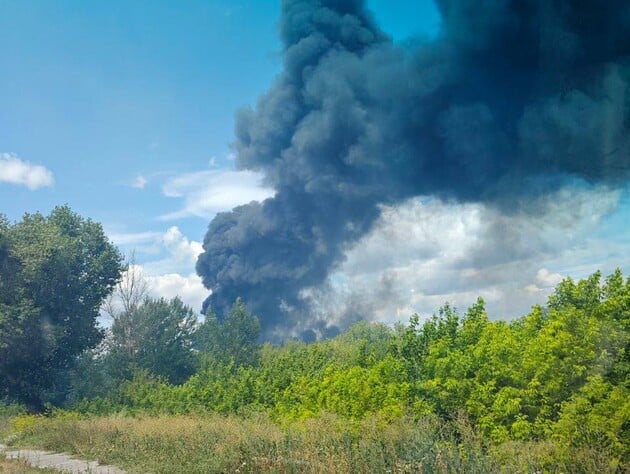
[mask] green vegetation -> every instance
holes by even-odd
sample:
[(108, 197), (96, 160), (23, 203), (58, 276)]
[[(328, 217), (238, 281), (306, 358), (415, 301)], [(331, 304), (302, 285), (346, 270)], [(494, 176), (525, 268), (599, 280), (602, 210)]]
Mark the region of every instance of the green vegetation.
[[(465, 420), (480, 441), (475, 447), (477, 455), (492, 455), (492, 462), (510, 463), (523, 448), (533, 453), (533, 468), (543, 468), (549, 464), (564, 470), (600, 472), (626, 468), (630, 459), (630, 391), (629, 358), (630, 282), (618, 271), (602, 282), (599, 273), (577, 283), (569, 279), (561, 282), (545, 307), (534, 307), (528, 315), (509, 322), (489, 320), (481, 299), (462, 315), (448, 304), (426, 322), (414, 314), (409, 323), (392, 329), (380, 324), (359, 323), (334, 339), (309, 344), (291, 340), (280, 346), (264, 345), (257, 349), (250, 335), (257, 329), (241, 303), (236, 303), (231, 317), (240, 323), (210, 319), (204, 328), (207, 346), (202, 348), (199, 370), (181, 385), (174, 385), (145, 371), (122, 383), (107, 395), (84, 400), (73, 407), (83, 414), (175, 414), (207, 413), (238, 414), (266, 413), (274, 423), (286, 428), (331, 415), (345, 421), (348, 430), (370, 419), (383, 426), (403, 422), (411, 431), (428, 419), (441, 420), (456, 440), (460, 435), (455, 420)], [(240, 338), (226, 330), (221, 337), (215, 337), (221, 326), (244, 328)], [(222, 339), (226, 341), (224, 354), (216, 351)], [(236, 342), (247, 341), (248, 353)]]
[(196, 330), (195, 337), (197, 348), (204, 357), (224, 364), (232, 363), (237, 366), (246, 365), (257, 365), (259, 358), (259, 350), (257, 344), (260, 333), (260, 324), (257, 318), (248, 313), (245, 305), (241, 299), (237, 299), (230, 311), (223, 320), (218, 320), (214, 314), (210, 313), (206, 315), (204, 323)]
[[(427, 321), (414, 314), (408, 324), (393, 327), (361, 321), (333, 339), (311, 343), (290, 340), (281, 345), (259, 344), (260, 324), (239, 299), (223, 318), (210, 314), (202, 324), (197, 323), (193, 311), (178, 300), (151, 299), (135, 274), (120, 282), (120, 255), (103, 236), (101, 227), (63, 207), (55, 209), (49, 217), (29, 215), (15, 225), (0, 221), (0, 400), (22, 403), (30, 411), (40, 411), (44, 402), (49, 403), (49, 417), (25, 415), (19, 406), (5, 404), (0, 413), (0, 431), (15, 443), (29, 443), (79, 453), (141, 472), (277, 471), (282, 472), (493, 472), (510, 471), (617, 472), (630, 469), (630, 281), (618, 270), (603, 281), (599, 272), (582, 281), (563, 280), (544, 306), (535, 306), (529, 314), (511, 321), (490, 321), (481, 298), (462, 315), (447, 303)], [(105, 333), (96, 326), (97, 309), (115, 286), (121, 307), (109, 306), (114, 323)]]
[[(379, 324), (358, 323), (336, 338), (310, 344), (291, 340), (280, 346), (256, 346), (257, 322), (239, 300), (226, 320), (211, 318), (194, 333), (199, 367), (194, 374), (181, 384), (174, 384), (145, 365), (130, 378), (121, 379), (104, 394), (81, 399), (72, 405), (73, 411), (46, 418), (16, 417), (18, 439), (54, 449), (69, 450), (143, 472), (254, 472), (265, 470), (284, 472), (436, 472), (538, 472), (619, 472), (630, 468), (630, 389), (629, 360), (630, 282), (618, 271), (602, 282), (599, 273), (577, 283), (569, 279), (561, 282), (545, 307), (534, 307), (528, 315), (509, 322), (489, 320), (482, 299), (461, 315), (448, 304), (424, 323), (415, 314), (408, 324), (392, 328)], [(91, 361), (98, 364), (112, 356), (112, 352)]]
[[(280, 425), (261, 414), (243, 416), (210, 414), (191, 416), (94, 417), (82, 419), (75, 414), (63, 413), (51, 418), (22, 417), (15, 421), (21, 428), (21, 443), (31, 443), (49, 449), (76, 453), (82, 457), (122, 466), (132, 473), (286, 472), (307, 473), (393, 472), (400, 473), (455, 473), (548, 472), (615, 472), (615, 467), (606, 456), (588, 449), (565, 451), (551, 442), (506, 443), (499, 445), (488, 445), (462, 416), (447, 422), (434, 415), (425, 416), (417, 421), (399, 417), (388, 421), (372, 416), (356, 422), (330, 414)], [(577, 463), (573, 456), (581, 456)]]
[(120, 277), (122, 256), (106, 238), (100, 225), (82, 218), (65, 206), (55, 208), (48, 217), (38, 214), (26, 214), (21, 222), (11, 224), (0, 214), (0, 399), (22, 402), (34, 410), (42, 410), (45, 402), (59, 401), (65, 392), (64, 375), (79, 354), (97, 344), (102, 339), (102, 332), (97, 326), (96, 322), (103, 299), (109, 294)]
[(197, 364), (197, 357), (191, 350), (196, 324), (196, 316), (192, 310), (183, 304), (179, 297), (169, 300), (147, 298), (132, 311), (126, 312), (115, 319), (111, 329), (111, 336), (107, 341), (107, 368), (110, 374), (121, 379), (130, 378), (132, 374), (141, 370), (145, 370), (157, 376), (163, 377), (171, 383), (182, 383), (195, 371)]

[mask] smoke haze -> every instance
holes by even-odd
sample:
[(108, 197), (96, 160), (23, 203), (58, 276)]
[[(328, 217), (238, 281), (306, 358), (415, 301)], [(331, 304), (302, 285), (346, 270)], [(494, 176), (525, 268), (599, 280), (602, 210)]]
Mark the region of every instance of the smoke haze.
[[(324, 316), (315, 316), (310, 305), (312, 289), (326, 289), (331, 273), (343, 263), (347, 250), (373, 228), (383, 209), (420, 195), (492, 207), (494, 216), (538, 212), (538, 203), (565, 186), (617, 188), (625, 184), (630, 173), (630, 4), (625, 0), (596, 1), (592, 0), (437, 0), (443, 23), (437, 38), (410, 46), (394, 44), (359, 0), (283, 0), (279, 27), (283, 46), (284, 69), (253, 109), (240, 110), (237, 116), (235, 149), (238, 168), (263, 173), (266, 185), (276, 190), (276, 196), (219, 214), (210, 222), (196, 270), (212, 294), (203, 304), (221, 316), (239, 295), (261, 320), (265, 339), (325, 336), (336, 330)], [(351, 311), (335, 323), (341, 326), (360, 316)]]

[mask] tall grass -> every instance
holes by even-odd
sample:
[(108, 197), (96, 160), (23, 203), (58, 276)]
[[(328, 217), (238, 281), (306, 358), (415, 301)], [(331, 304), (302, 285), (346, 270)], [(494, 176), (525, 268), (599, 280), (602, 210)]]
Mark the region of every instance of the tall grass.
[(63, 414), (52, 418), (37, 418), (15, 423), (21, 427), (18, 438), (20, 444), (34, 444), (51, 450), (66, 451), (105, 463), (118, 465), (133, 473), (198, 473), (231, 472), (246, 473), (267, 472), (290, 473), (435, 473), (564, 472), (615, 472), (616, 467), (606, 458), (589, 457), (587, 463), (571, 464), (571, 458), (580, 459), (574, 453), (564, 452), (554, 444), (534, 442), (487, 447), (463, 418), (446, 424), (435, 417), (426, 417), (416, 422), (404, 419), (388, 421), (374, 417), (352, 423), (330, 414), (280, 426), (262, 414), (243, 417), (215, 415), (189, 416), (127, 417), (115, 416), (81, 419), (75, 414)]
[(0, 401), (0, 442), (8, 433), (10, 429), (10, 422), (13, 418), (26, 412), (25, 408), (19, 405), (15, 404), (6, 404)]

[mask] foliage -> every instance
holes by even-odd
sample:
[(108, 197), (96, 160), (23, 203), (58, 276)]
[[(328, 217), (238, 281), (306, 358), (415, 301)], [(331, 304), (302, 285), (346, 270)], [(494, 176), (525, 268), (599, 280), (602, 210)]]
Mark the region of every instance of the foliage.
[(135, 372), (145, 370), (156, 376), (163, 377), (171, 383), (177, 384), (182, 383), (196, 371), (197, 359), (192, 350), (193, 339), (196, 328), (196, 316), (192, 309), (187, 306), (177, 297), (168, 301), (162, 298), (154, 299), (146, 297), (142, 303), (120, 314), (115, 320), (111, 329), (111, 336), (107, 341), (107, 352), (105, 356), (105, 364), (113, 376), (120, 380), (130, 379)]
[[(560, 283), (545, 306), (536, 306), (526, 315), (509, 322), (490, 320), (481, 298), (463, 314), (447, 303), (431, 318), (411, 317), (409, 324), (393, 328), (361, 321), (333, 339), (310, 343), (290, 340), (281, 345), (257, 345), (259, 325), (239, 299), (223, 322), (209, 315), (194, 337), (201, 362), (196, 372), (181, 384), (175, 384), (149, 363), (107, 394), (77, 403), (75, 409), (85, 414), (196, 414), (202, 421), (212, 413), (245, 418), (262, 414), (274, 423), (273, 439), (243, 440), (242, 453), (265, 462), (247, 461), (253, 471), (264, 465), (270, 469), (311, 472), (309, 465), (326, 471), (319, 453), (325, 451), (350, 471), (389, 470), (396, 472), (435, 471), (442, 460), (452, 472), (529, 471), (612, 472), (630, 469), (630, 362), (630, 282), (618, 270), (603, 281), (599, 273), (578, 282), (568, 279)], [(319, 452), (309, 451), (316, 436), (307, 430), (324, 429)], [(229, 455), (221, 469), (230, 470), (245, 458)], [(305, 461), (300, 468), (283, 465), (279, 458)], [(393, 444), (383, 438), (395, 429), (400, 430)], [(267, 456), (248, 444), (263, 445)], [(162, 316), (151, 322), (151, 328), (166, 317)], [(360, 455), (370, 459), (370, 464), (364, 464)], [(154, 442), (162, 447), (163, 440), (156, 438)]]
[(235, 366), (248, 365), (257, 365), (259, 357), (257, 343), (260, 332), (260, 323), (257, 317), (249, 313), (244, 302), (238, 298), (225, 318), (221, 320), (211, 313), (206, 314), (206, 318), (203, 324), (196, 333), (197, 348), (212, 359), (225, 363), (234, 362)]
[(0, 397), (25, 403), (33, 410), (42, 410), (44, 401), (54, 398), (54, 393), (63, 378), (60, 376), (85, 349), (95, 346), (102, 339), (102, 332), (96, 325), (100, 305), (119, 279), (122, 268), (120, 254), (105, 236), (101, 226), (74, 213), (66, 206), (55, 208), (48, 217), (40, 214), (26, 214), (20, 222), (11, 225), (5, 218), (0, 219)]

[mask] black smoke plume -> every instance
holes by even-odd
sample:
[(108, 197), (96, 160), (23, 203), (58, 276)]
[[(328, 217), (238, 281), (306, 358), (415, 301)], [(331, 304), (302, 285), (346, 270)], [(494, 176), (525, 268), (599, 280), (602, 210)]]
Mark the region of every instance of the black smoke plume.
[(212, 293), (203, 306), (221, 314), (240, 295), (261, 319), (265, 338), (276, 339), (289, 335), (322, 335), (327, 325), (310, 317), (301, 291), (325, 284), (329, 272), (343, 260), (345, 250), (373, 226), (381, 204), (392, 204), (416, 195), (434, 195), (444, 199), (483, 202), (511, 213), (528, 198), (542, 195), (575, 180), (614, 187), (625, 183), (630, 173), (630, 1), (621, 0), (437, 0), (443, 23), (438, 37), (412, 45), (397, 45), (379, 28), (361, 0), (283, 0), (280, 26), (285, 68), (254, 108), (238, 112), (235, 144), (238, 168), (260, 171), (277, 191), (275, 197), (218, 214), (209, 226), (196, 270)]

